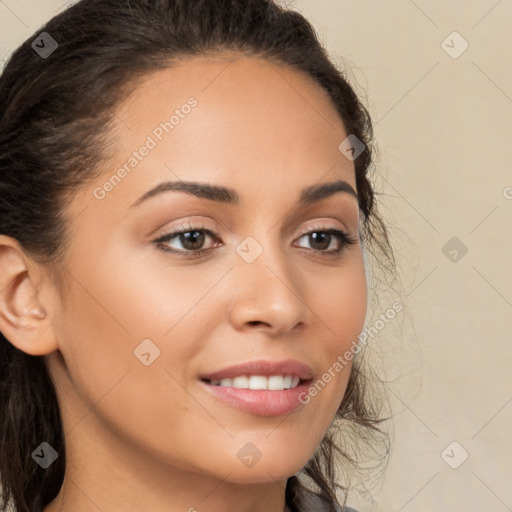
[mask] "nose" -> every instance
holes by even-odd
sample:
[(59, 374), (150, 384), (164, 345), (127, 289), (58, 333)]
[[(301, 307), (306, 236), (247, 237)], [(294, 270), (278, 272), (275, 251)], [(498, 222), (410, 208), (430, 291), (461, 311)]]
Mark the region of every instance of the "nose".
[(237, 330), (257, 329), (265, 331), (274, 336), (278, 336), (294, 329), (299, 329), (308, 323), (308, 318), (311, 313), (305, 302), (306, 284), (301, 277), (298, 271), (292, 268), (289, 259), (277, 249), (265, 249), (255, 261), (249, 263), (240, 258), (233, 272), (230, 287), (231, 298), (229, 315), (232, 323)]

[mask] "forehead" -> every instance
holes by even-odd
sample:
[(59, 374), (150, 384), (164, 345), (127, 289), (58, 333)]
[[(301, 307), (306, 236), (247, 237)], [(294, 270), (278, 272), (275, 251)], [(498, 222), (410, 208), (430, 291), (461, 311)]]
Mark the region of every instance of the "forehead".
[[(136, 200), (140, 192), (163, 180), (176, 179), (213, 182), (240, 190), (242, 198), (250, 192), (268, 194), (270, 189), (296, 195), (298, 190), (318, 182), (342, 179), (355, 186), (354, 165), (337, 148), (347, 136), (343, 123), (326, 92), (312, 78), (287, 66), (255, 57), (232, 57), (198, 57), (178, 62), (144, 77), (125, 101), (117, 107), (112, 135), (115, 150), (113, 159), (106, 164), (101, 183), (122, 166), (131, 174), (109, 195), (126, 204)], [(152, 148), (141, 158), (133, 154), (140, 148), (148, 145)], [(131, 159), (135, 165), (132, 170), (126, 165)]]
[(193, 96), (202, 100), (203, 106), (222, 107), (222, 112), (227, 113), (235, 108), (241, 109), (240, 114), (247, 113), (255, 114), (263, 105), (274, 106), (275, 101), (281, 105), (283, 110), (295, 110), (310, 118), (311, 123), (321, 122), (332, 129), (339, 128), (342, 123), (326, 91), (307, 74), (297, 70), (286, 64), (258, 57), (228, 54), (215, 56), (197, 56), (169, 63), (169, 67), (152, 72), (139, 80), (134, 90), (124, 102), (116, 109), (120, 117), (129, 118), (139, 115), (142, 109), (148, 115), (157, 113), (161, 115), (188, 97)]
[[(316, 145), (322, 147), (332, 145), (331, 149), (335, 152), (345, 133), (345, 128), (326, 91), (310, 77), (289, 67), (259, 58), (238, 56), (230, 58), (198, 57), (178, 63), (168, 68), (152, 73), (138, 86), (130, 97), (117, 109), (118, 127), (123, 136), (120, 140), (120, 148), (130, 149), (123, 143), (136, 144), (134, 136), (139, 138), (153, 132), (162, 122), (171, 121), (173, 125), (172, 133), (166, 133), (165, 142), (171, 144), (173, 140), (193, 138), (198, 149), (204, 147), (213, 150), (218, 139), (225, 139), (234, 147), (274, 147), (284, 143), (296, 154), (306, 143), (306, 150)], [(193, 97), (198, 105), (191, 110), (185, 107)]]

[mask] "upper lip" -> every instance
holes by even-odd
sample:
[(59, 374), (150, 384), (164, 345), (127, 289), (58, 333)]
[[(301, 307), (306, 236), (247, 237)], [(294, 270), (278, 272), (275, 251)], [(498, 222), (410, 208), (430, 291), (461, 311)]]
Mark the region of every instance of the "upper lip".
[(298, 361), (289, 359), (280, 361), (265, 361), (263, 360), (251, 361), (235, 365), (207, 374), (201, 375), (201, 379), (212, 380), (220, 380), (226, 378), (232, 378), (245, 375), (257, 375), (264, 376), (281, 375), (285, 376), (289, 375), (293, 376), (297, 376), (302, 380), (310, 380), (313, 376), (313, 370), (307, 365)]

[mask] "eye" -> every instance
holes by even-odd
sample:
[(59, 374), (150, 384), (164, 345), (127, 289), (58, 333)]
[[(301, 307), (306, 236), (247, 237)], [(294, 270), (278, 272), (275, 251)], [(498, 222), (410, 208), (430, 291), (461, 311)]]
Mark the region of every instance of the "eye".
[[(206, 229), (204, 225), (198, 226), (193, 226), (184, 224), (172, 229), (171, 231), (153, 242), (163, 250), (167, 252), (196, 254), (197, 253), (206, 251), (203, 246), (207, 237), (218, 240), (218, 236), (210, 230)], [(173, 241), (182, 247), (181, 249), (171, 248), (169, 243)]]
[[(157, 239), (153, 243), (166, 252), (171, 252), (186, 257), (192, 257), (210, 250), (212, 248), (204, 248), (205, 242), (209, 237), (213, 240), (220, 241), (219, 236), (214, 232), (203, 225), (195, 226), (184, 224), (174, 228), (168, 233)], [(346, 232), (336, 228), (324, 226), (317, 226), (304, 232), (300, 235), (298, 240), (306, 238), (312, 246), (311, 250), (316, 253), (334, 256), (338, 256), (349, 245), (357, 244), (358, 240), (353, 238)], [(337, 241), (334, 249), (327, 250)], [(171, 243), (181, 246), (181, 248), (171, 245)]]
[[(310, 242), (313, 252), (322, 253), (329, 255), (338, 256), (349, 245), (357, 244), (358, 240), (353, 238), (346, 232), (336, 228), (318, 226), (303, 233), (299, 240), (304, 238)], [(333, 241), (336, 248), (330, 250), (326, 250), (333, 245)], [(336, 246), (336, 241), (338, 242), (337, 247)]]

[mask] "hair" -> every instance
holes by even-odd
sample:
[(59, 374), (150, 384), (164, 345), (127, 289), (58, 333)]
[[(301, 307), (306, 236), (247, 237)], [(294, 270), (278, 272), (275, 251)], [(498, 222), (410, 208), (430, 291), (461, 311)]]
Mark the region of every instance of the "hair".
[[(372, 163), (373, 133), (370, 115), (348, 82), (345, 74), (330, 59), (310, 23), (301, 14), (271, 0), (81, 0), (53, 18), (11, 55), (0, 77), (0, 234), (15, 238), (25, 252), (48, 269), (56, 284), (62, 283), (62, 267), (69, 241), (69, 232), (64, 213), (75, 191), (102, 173), (101, 165), (109, 155), (108, 135), (115, 119), (115, 109), (147, 74), (195, 56), (256, 56), (309, 76), (327, 93), (340, 116), (348, 134), (354, 134), (366, 147), (354, 161), (356, 182), (362, 219), (360, 235), (362, 243), (376, 258), (378, 267), (394, 272), (395, 264), (385, 224), (377, 211), (376, 197), (368, 176)], [(58, 495), (65, 473), (65, 444), (61, 415), (55, 388), (43, 356), (32, 356), (16, 348), (0, 332), (0, 470), (3, 506), (13, 505), (18, 512), (39, 512)], [(336, 454), (341, 456), (346, 466), (357, 468), (357, 457), (350, 455), (349, 443), (370, 442), (375, 434), (387, 442), (383, 431), (380, 404), (368, 387), (375, 379), (363, 370), (363, 359), (359, 357), (354, 360), (346, 391), (335, 418), (354, 429), (339, 442), (335, 439), (334, 422), (312, 457), (299, 473), (288, 478), (285, 495), (287, 504), (293, 512), (300, 511), (302, 492), (312, 486), (334, 512), (338, 506), (337, 489), (343, 491), (346, 500), (349, 483), (340, 484), (336, 475)], [(60, 454), (49, 468), (41, 469), (30, 455), (44, 439)], [(59, 43), (55, 53), (43, 60), (30, 44), (44, 30)]]

